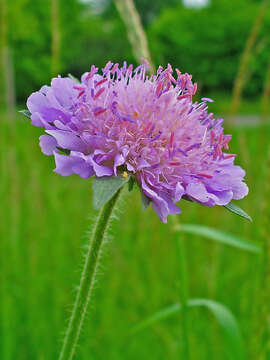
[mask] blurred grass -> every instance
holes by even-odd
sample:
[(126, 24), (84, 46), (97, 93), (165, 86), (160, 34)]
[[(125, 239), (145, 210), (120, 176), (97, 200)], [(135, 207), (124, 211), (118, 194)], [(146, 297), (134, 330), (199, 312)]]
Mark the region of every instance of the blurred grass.
[[(38, 136), (43, 132), (18, 115), (18, 120), (12, 124), (2, 119), (0, 125), (0, 160), (1, 168), (0, 185), (1, 203), (0, 226), (1, 319), (0, 326), (0, 359), (11, 360), (56, 359), (60, 347), (68, 313), (71, 309), (74, 293), (74, 286), (79, 283), (81, 258), (89, 226), (89, 217), (93, 216), (90, 181), (74, 176), (65, 178), (53, 173), (54, 160), (41, 154), (38, 144)], [(142, 213), (139, 192), (135, 191), (125, 196), (119, 214), (120, 221), (115, 223), (112, 229), (113, 237), (104, 256), (102, 273), (96, 287), (94, 306), (90, 309), (91, 321), (86, 321), (77, 358), (98, 360), (141, 359), (178, 359), (180, 354), (179, 331), (180, 314), (135, 335), (128, 335), (130, 329), (137, 323), (158, 310), (176, 302), (178, 298), (178, 270), (176, 248), (170, 226), (161, 224), (151, 208)], [(254, 306), (259, 300), (257, 290), (259, 257), (186, 234), (178, 234), (186, 238), (190, 284), (190, 297), (211, 298), (221, 302), (230, 308), (238, 320), (248, 354), (250, 343), (253, 338)], [(264, 127), (235, 129), (231, 151), (239, 154), (236, 160), (237, 164), (244, 165), (239, 140), (240, 130), (246, 139), (247, 181), (250, 187), (250, 195), (239, 204), (255, 219), (253, 224), (244, 221), (221, 208), (212, 209), (184, 202), (179, 205), (183, 212), (177, 219), (182, 223), (198, 223), (224, 230), (250, 241), (260, 241), (260, 210), (263, 196), (266, 152), (260, 145), (263, 137), (266, 144), (270, 134), (269, 125)], [(191, 359), (227, 359), (220, 331), (212, 316), (195, 308), (190, 315), (190, 338), (192, 353)]]
[[(213, 113), (221, 115), (229, 115), (232, 101), (232, 96), (227, 92), (222, 93), (221, 91), (216, 93), (210, 93), (206, 95), (214, 100), (214, 102), (210, 104), (210, 109)], [(256, 115), (261, 113), (262, 109), (262, 100), (260, 96), (250, 98), (245, 98), (241, 99), (237, 113), (239, 115)]]

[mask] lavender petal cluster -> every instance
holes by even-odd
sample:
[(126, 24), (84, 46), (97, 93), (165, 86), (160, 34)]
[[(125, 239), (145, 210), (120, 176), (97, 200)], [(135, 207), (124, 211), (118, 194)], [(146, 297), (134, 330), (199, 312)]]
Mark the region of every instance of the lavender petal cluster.
[(165, 223), (169, 214), (181, 213), (176, 203), (183, 197), (207, 206), (226, 205), (233, 199), (242, 199), (248, 192), (248, 188), (244, 181), (245, 172), (241, 167), (234, 165), (235, 155), (227, 152), (232, 135), (225, 135), (222, 125), (223, 119), (216, 119), (209, 113), (207, 104), (212, 99), (202, 98), (200, 102), (193, 102), (192, 98), (198, 86), (192, 80), (192, 76), (186, 73), (182, 74), (177, 68), (175, 72), (169, 64), (164, 70), (160, 65), (155, 75), (147, 75), (147, 66), (145, 62), (135, 68), (125, 62), (122, 67), (109, 61), (101, 72), (93, 65), (90, 71), (82, 75), (80, 83), (68, 77), (53, 78), (50, 86), (44, 86), (37, 92), (32, 93), (26, 102), (31, 115), (32, 124), (44, 128), (46, 134), (40, 137), (40, 143), (43, 154), (54, 155), (56, 165), (55, 172), (63, 176), (76, 174), (83, 178), (111, 176), (117, 176), (123, 169), (134, 176), (144, 195), (150, 199), (154, 210)]

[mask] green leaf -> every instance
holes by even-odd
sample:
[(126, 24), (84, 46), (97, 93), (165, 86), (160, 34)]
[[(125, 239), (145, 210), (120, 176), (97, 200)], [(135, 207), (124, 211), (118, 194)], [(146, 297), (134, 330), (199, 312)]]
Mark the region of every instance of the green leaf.
[(244, 359), (243, 342), (242, 338), (237, 321), (233, 314), (227, 307), (220, 303), (210, 299), (190, 299), (187, 306), (194, 307), (204, 307), (211, 311), (213, 315), (214, 315), (222, 330), (224, 338), (227, 344), (226, 348), (228, 353), (228, 357), (232, 360), (239, 360)]
[(143, 211), (145, 211), (149, 205), (151, 201), (141, 190), (141, 195), (142, 205)]
[(134, 186), (135, 182), (134, 176), (130, 176), (128, 183), (128, 190), (131, 191), (132, 191)]
[[(188, 302), (188, 307), (204, 307), (211, 311), (215, 317), (221, 328), (226, 342), (226, 348), (228, 351), (228, 357), (232, 360), (240, 360), (244, 358), (243, 343), (242, 337), (239, 328), (238, 324), (233, 314), (227, 307), (220, 303), (210, 299), (190, 299)], [(176, 314), (182, 310), (181, 304), (173, 304), (168, 307), (157, 312), (152, 315), (141, 322), (132, 329), (131, 334), (138, 332), (147, 328), (162, 320), (164, 320)]]
[(190, 202), (193, 202), (193, 200), (186, 195), (184, 195), (183, 194), (182, 199)]
[(23, 114), (25, 117), (30, 118), (31, 118), (31, 114), (29, 110), (25, 109), (23, 110), (19, 110), (19, 113)]
[(94, 178), (92, 188), (93, 186), (93, 201), (94, 207), (96, 210), (100, 208), (111, 199), (114, 195), (122, 186), (129, 181), (129, 176), (125, 177), (121, 175), (117, 176), (112, 176), (96, 177)]
[(206, 226), (193, 224), (184, 224), (176, 226), (176, 231), (187, 233), (200, 236), (209, 239), (237, 248), (251, 252), (256, 253), (262, 252), (259, 245), (247, 242), (244, 240), (228, 233), (223, 232)]
[(70, 79), (77, 83), (80, 83), (79, 79), (78, 79), (71, 74), (69, 72), (68, 76)]
[(231, 202), (228, 204), (223, 206), (226, 208), (226, 209), (238, 215), (239, 216), (244, 218), (252, 222), (252, 218), (243, 210), (235, 204)]
[(70, 151), (71, 152), (69, 149), (65, 149), (57, 146), (56, 147), (59, 151), (61, 153), (66, 155), (70, 155)]

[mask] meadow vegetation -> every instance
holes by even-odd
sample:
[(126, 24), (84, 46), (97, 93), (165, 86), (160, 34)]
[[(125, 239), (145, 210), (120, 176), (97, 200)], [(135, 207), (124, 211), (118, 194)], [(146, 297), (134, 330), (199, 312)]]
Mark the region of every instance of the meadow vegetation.
[[(222, 207), (209, 208), (185, 201), (180, 202), (182, 214), (169, 217), (168, 225), (161, 223), (151, 206), (143, 212), (138, 188), (129, 193), (125, 187), (112, 227), (95, 286), (94, 300), (89, 309), (91, 320), (85, 322), (77, 355), (78, 359), (108, 360), (163, 359), (173, 360), (182, 358), (185, 337), (181, 329), (183, 316), (181, 312), (139, 328), (148, 317), (180, 301), (179, 240), (184, 242), (188, 292), (189, 298), (211, 299), (222, 304), (231, 311), (237, 322), (243, 342), (244, 359), (270, 359), (268, 319), (270, 298), (269, 279), (270, 246), (269, 217), (269, 202), (270, 156), (269, 147), (270, 127), (267, 101), (263, 104), (261, 98), (268, 99), (269, 93), (262, 95), (270, 56), (269, 44), (270, 24), (269, 12), (266, 13), (248, 63), (244, 93), (238, 112), (242, 116), (235, 125), (226, 121), (230, 113), (233, 85), (249, 31), (259, 8), (260, 0), (212, 1), (206, 9), (186, 9), (176, 0), (152, 2), (139, 0), (135, 3), (142, 18), (154, 63), (164, 65), (168, 62), (186, 72), (191, 72), (199, 84), (199, 96), (209, 96), (217, 101), (209, 105), (210, 111), (225, 116), (225, 128), (233, 134), (229, 152), (238, 154), (235, 162), (246, 170), (246, 180), (251, 193), (238, 204), (253, 218), (253, 224), (234, 215)], [(0, 44), (0, 50), (9, 48), (14, 73), (17, 108), (13, 120), (9, 115), (4, 94), (8, 91), (6, 80), (1, 77), (0, 116), (0, 195), (1, 203), (0, 228), (0, 358), (4, 360), (55, 360), (59, 354), (66, 326), (72, 307), (91, 226), (97, 213), (93, 208), (91, 182), (76, 176), (62, 177), (52, 171), (55, 166), (53, 158), (44, 156), (39, 149), (38, 138), (42, 133), (41, 129), (32, 126), (17, 110), (24, 108), (26, 97), (49, 80), (56, 70), (63, 74), (72, 73), (78, 77), (93, 64), (103, 67), (107, 60), (135, 62), (124, 25), (111, 1), (99, 2), (106, 5), (96, 8), (75, 0), (58, 0), (58, 23), (60, 39), (59, 58), (52, 67), (52, 36), (50, 2), (17, 0), (12, 2), (2, 0), (1, 6), (6, 3), (7, 37)], [(190, 345), (190, 360), (228, 359), (239, 360), (228, 343), (219, 322), (207, 308), (193, 307), (188, 312), (188, 338)], [(210, 240), (198, 234), (175, 231), (176, 226), (184, 224), (197, 224), (226, 232), (260, 247), (263, 251), (255, 253)], [(248, 127), (244, 120), (247, 115), (256, 116), (256, 122)], [(262, 117), (263, 105), (267, 115)]]

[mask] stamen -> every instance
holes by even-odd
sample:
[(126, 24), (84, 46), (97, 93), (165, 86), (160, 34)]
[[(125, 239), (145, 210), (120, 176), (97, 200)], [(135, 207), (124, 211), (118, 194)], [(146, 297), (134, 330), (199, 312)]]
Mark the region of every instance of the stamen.
[(94, 115), (97, 116), (105, 112), (107, 109), (100, 107), (96, 107), (98, 108), (94, 108), (93, 111)]
[(126, 77), (129, 77), (131, 74), (132, 76), (133, 66), (131, 63), (128, 67), (126, 74)]
[(231, 158), (236, 157), (236, 154), (224, 154), (224, 159), (228, 159)]
[(195, 95), (197, 91), (197, 83), (195, 83), (194, 82), (193, 87), (192, 95)]
[(178, 151), (186, 157), (188, 157), (188, 156), (186, 152), (179, 148), (177, 148), (177, 152)]
[(177, 97), (177, 100), (181, 100), (186, 98), (190, 98), (191, 96), (188, 94), (184, 94), (186, 95), (181, 95)]
[(157, 140), (159, 137), (160, 139), (160, 137), (162, 133), (162, 131), (159, 131), (158, 135), (157, 135), (151, 139), (151, 142)]
[(156, 93), (157, 97), (160, 97), (161, 93), (162, 93), (163, 83), (164, 82), (160, 81), (157, 86), (156, 89)]
[(169, 145), (170, 143), (170, 148), (172, 148), (173, 144), (174, 136), (174, 132), (172, 132), (170, 136), (170, 141)]
[(159, 66), (157, 71), (157, 75), (160, 75), (163, 70), (163, 67), (161, 66)]
[(102, 88), (98, 90), (98, 91), (94, 96), (94, 100), (95, 100), (104, 92), (105, 88)]
[(110, 69), (113, 65), (114, 64), (110, 61), (108, 61), (104, 68), (102, 70), (105, 75)]
[(227, 151), (229, 149), (229, 145), (228, 144), (232, 137), (231, 135), (225, 135), (223, 138), (223, 142), (222, 144)]
[(83, 90), (78, 94), (77, 98), (80, 98), (85, 92), (85, 90)]
[(101, 80), (95, 84), (95, 87), (97, 87), (104, 83), (109, 79), (106, 78)]
[(72, 87), (76, 90), (79, 90), (80, 91), (85, 89), (83, 86), (75, 85)]
[(181, 77), (181, 73), (179, 69), (177, 68), (176, 67), (176, 71), (178, 79)]
[(185, 149), (186, 153), (187, 152), (193, 149), (198, 148), (200, 147), (201, 143), (196, 143), (192, 145)]
[(150, 128), (152, 124), (150, 121), (143, 130), (143, 133), (147, 133), (147, 132)]
[(213, 99), (205, 97), (204, 97), (200, 100), (207, 102), (213, 103), (215, 101)]
[(111, 70), (111, 73), (113, 73), (117, 71), (118, 69), (119, 64), (117, 63), (116, 62)]
[(214, 144), (215, 140), (215, 134), (213, 130), (211, 130), (210, 135), (210, 140), (211, 146)]
[(133, 121), (132, 118), (128, 115), (123, 115), (119, 117), (124, 121), (127, 121), (133, 123), (135, 123), (134, 119)]
[(123, 67), (121, 68), (123, 75), (125, 75), (127, 68), (127, 63), (125, 60), (123, 63)]
[(147, 133), (148, 138), (150, 138), (152, 134), (155, 127), (155, 125), (152, 125), (152, 126), (148, 134)]
[(160, 165), (160, 163), (157, 163), (155, 164), (150, 167), (151, 169), (155, 169), (159, 167)]
[(223, 138), (223, 132), (221, 132), (219, 136), (218, 143), (220, 146), (222, 144)]
[(197, 175), (201, 177), (204, 177), (209, 179), (213, 177), (214, 176), (212, 176), (208, 174), (202, 173), (198, 173)]
[(96, 72), (97, 74), (98, 69), (99, 68), (97, 68), (93, 65), (92, 64), (91, 69), (86, 78), (86, 81), (88, 81), (93, 77)]

